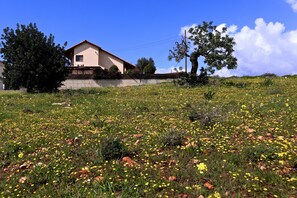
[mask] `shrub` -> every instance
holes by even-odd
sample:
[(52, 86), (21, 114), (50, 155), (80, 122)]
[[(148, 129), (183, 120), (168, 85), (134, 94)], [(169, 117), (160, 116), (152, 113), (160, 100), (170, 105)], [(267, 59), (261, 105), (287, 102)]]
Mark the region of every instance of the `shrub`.
[(116, 65), (112, 65), (109, 69), (109, 73), (115, 73), (119, 72), (119, 70), (117, 66)]
[(101, 142), (100, 149), (100, 153), (104, 161), (105, 160), (120, 159), (126, 155), (128, 153), (126, 148), (119, 138), (109, 137), (108, 138), (102, 139)]
[(180, 146), (183, 144), (184, 140), (184, 133), (179, 131), (173, 130), (175, 129), (170, 129), (169, 131), (162, 135), (161, 139), (162, 143), (165, 147), (169, 147)]
[(209, 89), (205, 94), (204, 92), (204, 98), (207, 100), (212, 100), (214, 95), (215, 95), (215, 92), (214, 91)]
[(248, 87), (251, 83), (247, 82), (240, 82), (236, 83), (231, 81), (226, 81), (222, 83), (226, 86), (233, 87), (231, 86), (239, 88), (244, 88)]
[(209, 80), (207, 73), (204, 68), (201, 68), (200, 73), (198, 76), (194, 75), (190, 75), (186, 73), (182, 73), (180, 74), (180, 78), (174, 81), (174, 83), (180, 86), (192, 87), (201, 85), (205, 85), (208, 84)]
[(131, 70), (129, 70), (125, 73), (131, 78), (135, 78), (138, 79), (142, 78), (142, 71), (138, 68), (137, 67)]
[(268, 78), (267, 79), (266, 78), (262, 84), (264, 86), (269, 86), (273, 85), (273, 83), (272, 79)]
[(121, 73), (116, 65), (112, 65), (109, 69), (109, 70), (108, 74), (109, 73), (108, 77), (111, 79), (121, 79)]
[(106, 79), (106, 78), (108, 75), (108, 70), (106, 69), (104, 69), (100, 67), (96, 68), (93, 70), (93, 78), (96, 79)]
[(96, 120), (95, 118), (91, 123), (95, 128), (104, 128), (102, 127), (106, 126), (106, 124), (105, 119), (99, 118), (101, 117), (96, 116)]
[(120, 73), (118, 68), (116, 68), (118, 67), (114, 65), (112, 66), (111, 66), (109, 70), (101, 68), (102, 67), (99, 67), (95, 69), (94, 68), (93, 74), (93, 78), (96, 79), (120, 79), (121, 77), (121, 73)]
[(219, 121), (224, 121), (222, 120), (226, 118), (226, 115), (223, 116), (222, 109), (219, 107), (207, 107), (207, 108), (200, 110), (198, 110), (192, 109), (189, 115), (189, 118), (191, 122), (198, 121), (202, 126), (203, 127), (211, 127), (216, 123)]

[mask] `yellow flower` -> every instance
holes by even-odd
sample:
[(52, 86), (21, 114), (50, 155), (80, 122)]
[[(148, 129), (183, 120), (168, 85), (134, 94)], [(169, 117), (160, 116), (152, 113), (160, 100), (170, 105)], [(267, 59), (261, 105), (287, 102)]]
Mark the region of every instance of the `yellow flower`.
[(215, 192), (214, 194), (208, 196), (207, 198), (221, 198), (220, 193), (219, 192)]
[(206, 164), (202, 162), (203, 163), (200, 163), (196, 165), (198, 169), (200, 172), (200, 173), (204, 173), (203, 172), (208, 170), (207, 167), (207, 165)]
[(293, 178), (291, 178), (287, 180), (288, 182), (297, 181), (297, 178), (291, 177)]
[(19, 158), (23, 158), (24, 155), (21, 151), (18, 155)]

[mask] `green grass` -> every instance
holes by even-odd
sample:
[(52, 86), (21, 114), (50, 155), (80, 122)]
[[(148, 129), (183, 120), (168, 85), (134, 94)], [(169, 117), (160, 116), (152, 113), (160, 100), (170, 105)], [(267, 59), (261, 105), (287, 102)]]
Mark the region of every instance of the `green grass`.
[[(268, 81), (264, 78), (246, 78), (216, 79), (212, 86), (189, 88), (181, 88), (169, 83), (135, 87), (69, 90), (54, 94), (31, 94), (15, 92), (0, 92), (0, 197), (177, 197), (188, 196), (221, 197), (295, 197), (297, 193), (297, 110), (297, 77), (283, 78), (279, 77)], [(125, 155), (129, 157), (136, 163), (128, 165), (119, 158)], [(204, 96), (210, 89), (214, 94), (210, 101)], [(207, 182), (213, 186), (211, 188), (203, 185)]]

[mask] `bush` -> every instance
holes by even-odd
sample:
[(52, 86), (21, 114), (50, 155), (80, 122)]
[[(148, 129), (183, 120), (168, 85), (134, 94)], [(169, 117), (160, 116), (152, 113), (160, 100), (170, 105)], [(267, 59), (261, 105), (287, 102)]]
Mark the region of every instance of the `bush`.
[(119, 70), (117, 66), (116, 65), (112, 65), (109, 69), (109, 73), (115, 73), (119, 72)]
[(103, 139), (101, 141), (100, 153), (104, 161), (105, 160), (120, 159), (123, 157), (128, 153), (126, 148), (119, 138), (116, 138), (111, 137)]
[(99, 67), (95, 69), (94, 68), (93, 75), (93, 79), (121, 79), (121, 73), (120, 73), (118, 68), (116, 67), (118, 66), (113, 65), (109, 70), (101, 68), (102, 67)]
[(182, 132), (171, 129), (172, 130), (170, 130), (164, 134), (162, 135), (161, 139), (162, 143), (165, 147), (169, 147), (180, 146), (183, 144), (184, 140), (184, 133)]
[(212, 99), (215, 94), (215, 92), (214, 91), (209, 89), (205, 94), (204, 92), (204, 98), (207, 100), (212, 100)]
[(93, 78), (96, 79), (106, 79), (106, 78), (108, 75), (108, 70), (106, 69), (104, 69), (100, 67), (96, 68), (93, 70)]
[(181, 73), (179, 79), (174, 81), (174, 83), (180, 86), (192, 87), (201, 85), (205, 85), (208, 84), (209, 80), (207, 73), (204, 68), (201, 68), (200, 72), (201, 73), (197, 76), (190, 74), (190, 75), (186, 73)]
[(226, 86), (233, 87), (231, 86), (239, 88), (244, 88), (248, 87), (251, 83), (247, 82), (240, 82), (236, 83), (231, 81), (226, 81), (222, 83)]
[(125, 73), (131, 78), (135, 78), (138, 79), (142, 78), (142, 71), (137, 67), (131, 70), (129, 70)]
[(226, 118), (225, 115), (223, 117), (222, 109), (219, 107), (207, 107), (207, 108), (200, 110), (198, 110), (192, 109), (189, 115), (189, 118), (191, 122), (198, 121), (201, 125), (203, 127), (211, 127), (216, 123)]
[(267, 79), (266, 78), (262, 84), (264, 86), (269, 86), (273, 85), (273, 83), (272, 79), (268, 78)]

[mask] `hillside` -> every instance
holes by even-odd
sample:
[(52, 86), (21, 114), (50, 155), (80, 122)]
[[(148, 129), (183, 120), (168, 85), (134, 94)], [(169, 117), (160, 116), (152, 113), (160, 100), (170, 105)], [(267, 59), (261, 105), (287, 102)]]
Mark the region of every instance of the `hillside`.
[(297, 77), (279, 78), (244, 78), (212, 79), (212, 85), (203, 87), (189, 88), (178, 87), (170, 83), (135, 87), (67, 90), (54, 94), (31, 94), (16, 92), (0, 92), (0, 196), (8, 197), (161, 197), (294, 197), (297, 193), (297, 110)]

